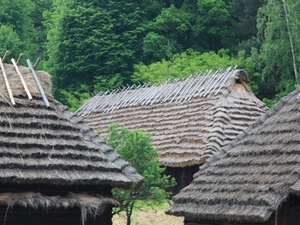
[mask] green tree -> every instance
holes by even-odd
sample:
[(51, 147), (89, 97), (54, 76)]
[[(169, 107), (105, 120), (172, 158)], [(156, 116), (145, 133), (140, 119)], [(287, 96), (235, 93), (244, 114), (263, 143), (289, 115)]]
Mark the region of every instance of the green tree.
[(30, 34), (30, 39), (32, 46), (30, 50), (30, 57), (34, 60), (38, 58), (42, 59), (41, 63), (39, 64), (39, 68), (46, 69), (44, 70), (48, 69), (44, 66), (47, 59), (46, 48), (47, 39), (47, 35), (46, 28), (44, 24), (45, 19), (43, 16), (44, 12), (48, 11), (51, 9), (52, 5), (52, 0), (31, 0), (34, 4), (34, 9), (29, 16), (31, 17), (32, 21), (32, 23), (31, 30), (29, 30)]
[(31, 0), (24, 0), (20, 1), (16, 0), (1, 0), (0, 15), (0, 23), (4, 25), (8, 25), (11, 26), (21, 39), (27, 40), (29, 38), (28, 35), (29, 28), (32, 26), (32, 20), (30, 16), (34, 8), (34, 5)]
[(111, 0), (107, 1), (84, 1), (80, 0), (76, 1), (61, 1), (53, 0), (53, 12), (48, 14), (48, 19), (47, 23), (49, 30), (48, 36), (49, 42), (48, 46), (49, 64), (49, 69), (51, 69), (55, 97), (66, 104), (67, 100), (61, 93), (62, 90), (77, 91), (71, 88), (75, 88), (83, 84), (87, 86), (89, 92), (97, 91), (109, 88), (115, 88), (116, 86), (109, 87), (107, 84), (101, 82), (113, 79), (118, 82), (109, 82), (114, 85), (119, 85), (125, 83), (130, 83), (130, 78), (133, 71), (133, 64), (137, 62), (141, 54), (142, 48), (141, 44), (143, 29), (140, 25), (143, 21), (144, 12), (140, 8), (139, 1), (115, 1)]
[[(191, 73), (196, 72), (204, 71), (212, 69), (217, 69), (221, 67), (225, 68), (234, 65), (232, 66), (238, 65), (239, 69), (244, 69), (252, 75), (256, 77), (260, 75), (255, 71), (251, 57), (246, 57), (245, 52), (241, 51), (236, 58), (230, 57), (230, 51), (222, 49), (218, 51), (218, 53), (211, 52), (207, 52), (202, 54), (199, 52), (190, 49), (180, 54), (175, 54), (169, 61), (165, 60), (150, 64), (149, 66), (141, 63), (135, 65), (135, 70), (132, 79), (134, 82), (153, 83), (158, 82), (162, 82), (170, 78), (183, 78), (189, 76)], [(255, 89), (257, 89), (257, 85)]]
[(247, 56), (251, 56), (251, 48), (255, 48), (259, 49), (261, 47), (261, 43), (257, 37), (257, 15), (258, 9), (264, 5), (267, 2), (263, 0), (231, 0), (230, 3), (231, 7), (230, 11), (231, 17), (231, 26), (230, 30), (233, 35), (231, 42), (232, 42), (231, 49), (234, 54), (240, 51), (245, 51)]
[[(32, 30), (32, 19), (30, 16), (34, 9), (34, 5), (31, 0), (24, 0), (20, 1), (16, 0), (2, 0), (0, 4), (0, 25), (5, 25), (1, 28), (3, 33), (3, 31), (9, 29), (8, 33), (3, 35), (8, 38), (8, 35), (13, 35), (13, 40), (19, 42), (14, 44), (7, 44), (12, 41), (7, 39), (4, 43), (6, 43), (7, 47), (12, 47), (12, 49), (6, 49), (13, 53), (9, 56), (13, 57), (17, 57), (20, 53), (29, 54), (32, 46), (31, 43), (31, 37), (30, 30)], [(2, 48), (5, 46), (1, 43)]]
[(229, 39), (231, 37), (230, 26), (230, 22), (231, 16), (229, 10), (230, 10), (230, 6), (226, 0), (199, 0), (197, 5), (199, 10), (199, 15), (196, 20), (193, 30), (193, 35), (203, 42), (202, 45), (206, 46), (205, 48), (209, 50), (217, 51), (222, 48), (226, 48), (230, 44)]
[[(190, 36), (191, 30), (191, 25), (189, 19), (189, 14), (183, 10), (176, 8), (173, 4), (169, 8), (165, 8), (162, 10), (160, 15), (156, 17), (153, 23), (151, 28), (158, 34), (163, 35), (165, 40), (163, 44), (164, 44), (165, 51), (164, 55), (168, 57), (175, 53), (178, 53), (185, 50), (185, 44)], [(152, 43), (155, 44), (156, 40), (155, 38)]]
[[(190, 49), (201, 52), (212, 51), (217, 51), (220, 49), (231, 45), (229, 38), (232, 36), (230, 30), (230, 6), (226, 0), (187, 0), (178, 2), (174, 1), (170, 6), (163, 8), (160, 14), (150, 23), (148, 23), (147, 27), (150, 31), (144, 39), (143, 46), (144, 54), (143, 63), (148, 64), (164, 59), (167, 60), (174, 55)], [(157, 60), (158, 56), (161, 59)]]
[(158, 161), (158, 155), (157, 150), (153, 147), (150, 135), (138, 130), (131, 131), (123, 127), (119, 129), (116, 124), (111, 124), (109, 127), (109, 133), (107, 137), (107, 141), (110, 146), (115, 149), (118, 154), (125, 160), (129, 162), (144, 178), (144, 182), (142, 188), (137, 192), (120, 189), (113, 189), (114, 196), (121, 202), (121, 206), (117, 210), (116, 214), (121, 211), (125, 211), (127, 216), (127, 225), (131, 225), (131, 217), (136, 201), (141, 200), (146, 201), (151, 200), (153, 204), (160, 204), (171, 196), (167, 189), (175, 185), (175, 179), (169, 176), (163, 175), (165, 168), (160, 167)]
[[(258, 36), (262, 43), (261, 48), (258, 50), (253, 49), (252, 53), (257, 69), (262, 71), (262, 85), (260, 88), (261, 95), (268, 99), (279, 99), (275, 96), (282, 96), (287, 94), (294, 90), (296, 82), (295, 75), (293, 68), (293, 61), (290, 41), (283, 1), (275, 0), (269, 0), (264, 6), (259, 9), (257, 21), (258, 31)], [(296, 13), (300, 8), (298, 1), (288, 1), (287, 4), (288, 12), (288, 16), (292, 24), (299, 24), (299, 18)], [(292, 25), (291, 27), (292, 40), (296, 41), (294, 50), (297, 57), (297, 61), (299, 65), (299, 44), (298, 32), (299, 28)]]
[[(257, 12), (260, 7), (262, 7), (265, 1), (263, 0), (231, 0), (230, 3), (231, 7), (230, 11), (232, 24), (231, 28), (231, 32), (233, 32), (235, 40), (234, 42), (237, 44), (241, 44), (244, 42), (248, 42), (254, 38), (252, 37), (256, 37), (257, 33), (257, 23), (256, 25), (257, 17)], [(250, 52), (251, 48), (250, 50), (248, 46), (248, 51)], [(243, 44), (246, 45), (246, 43)]]
[(7, 51), (5, 50), (9, 50), (11, 52), (10, 56), (13, 58), (16, 58), (20, 52), (20, 51), (22, 48), (22, 42), (18, 34), (14, 31), (12, 27), (7, 25), (1, 25), (0, 28), (0, 44), (1, 42), (0, 51), (1, 57)]

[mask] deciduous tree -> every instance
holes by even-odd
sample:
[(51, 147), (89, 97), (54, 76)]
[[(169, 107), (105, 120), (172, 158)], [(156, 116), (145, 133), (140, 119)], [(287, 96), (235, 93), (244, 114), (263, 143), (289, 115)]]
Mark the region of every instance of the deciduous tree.
[(165, 168), (160, 167), (158, 161), (158, 155), (157, 150), (153, 147), (150, 135), (138, 130), (131, 131), (123, 127), (119, 129), (116, 124), (111, 124), (109, 127), (109, 133), (107, 139), (109, 145), (114, 148), (121, 157), (132, 165), (137, 171), (139, 173), (144, 176), (144, 182), (142, 188), (137, 192), (118, 189), (113, 189), (114, 196), (122, 203), (116, 212), (125, 211), (127, 216), (127, 225), (131, 225), (131, 217), (135, 203), (139, 200), (148, 201), (150, 200), (153, 204), (160, 204), (168, 198), (170, 194), (167, 189), (175, 185), (175, 179), (169, 176), (163, 175)]
[[(262, 95), (269, 99), (274, 98), (276, 94), (283, 93), (287, 94), (295, 89), (296, 80), (293, 68), (293, 61), (289, 35), (284, 8), (283, 1), (275, 0), (269, 0), (266, 5), (260, 8), (259, 11), (257, 20), (258, 28), (258, 36), (262, 43), (261, 49), (253, 51), (253, 56), (255, 60), (258, 70), (262, 71), (262, 78), (265, 84), (261, 89)], [(295, 13), (300, 9), (298, 1), (287, 1), (288, 16), (289, 18), (295, 24), (299, 24), (299, 18)], [(296, 42), (294, 50), (299, 62), (299, 47), (298, 28), (291, 26), (292, 39)]]
[[(0, 25), (5, 25), (1, 27), (3, 38), (7, 39), (8, 37), (12, 37), (14, 41), (18, 41), (14, 45), (11, 40), (6, 40), (0, 44), (2, 48), (6, 48), (11, 52), (10, 57), (18, 57), (19, 53), (29, 54), (32, 46), (31, 43), (31, 33), (33, 25), (31, 16), (30, 16), (34, 9), (34, 3), (30, 0), (24, 0), (20, 1), (16, 0), (1, 0), (0, 7)], [(5, 34), (4, 31), (9, 32)]]
[[(70, 92), (75, 92), (74, 88), (83, 84), (92, 92), (97, 88), (97, 91), (109, 88), (114, 88), (124, 83), (130, 83), (130, 77), (133, 71), (133, 64), (138, 61), (142, 48), (141, 44), (143, 29), (140, 25), (143, 21), (143, 17), (144, 13), (141, 8), (138, 1), (118, 1), (114, 0), (104, 1), (98, 1), (67, 0), (63, 1), (53, 1), (54, 11), (48, 16), (48, 23), (49, 31), (48, 35), (49, 41), (48, 47), (49, 59), (49, 67), (53, 76), (54, 93), (57, 98), (66, 104), (66, 97), (60, 92), (63, 90)], [(115, 83), (109, 82), (114, 86), (109, 86), (101, 81), (115, 80)]]

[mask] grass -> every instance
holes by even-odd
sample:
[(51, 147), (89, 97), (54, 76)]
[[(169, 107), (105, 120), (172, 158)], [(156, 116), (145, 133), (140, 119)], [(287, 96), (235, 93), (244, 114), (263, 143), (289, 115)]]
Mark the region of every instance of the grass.
[[(182, 225), (183, 223), (183, 217), (177, 217), (165, 214), (165, 210), (169, 207), (169, 203), (167, 202), (164, 203), (160, 205), (154, 205), (150, 203), (152, 202), (137, 202), (133, 212), (131, 221), (131, 225), (171, 225), (169, 224), (176, 225)], [(113, 220), (113, 225), (126, 225), (126, 216), (124, 212), (120, 213), (122, 214), (114, 215)]]

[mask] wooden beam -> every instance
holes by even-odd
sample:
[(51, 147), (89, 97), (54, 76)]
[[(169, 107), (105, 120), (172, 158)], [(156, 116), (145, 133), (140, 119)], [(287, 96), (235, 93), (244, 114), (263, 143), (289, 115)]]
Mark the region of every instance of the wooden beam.
[(38, 58), (35, 63), (33, 67), (34, 69), (35, 70), (39, 63), (41, 59), (42, 58)]
[(20, 78), (20, 79), (25, 91), (26, 91), (27, 97), (28, 95), (29, 100), (32, 100), (32, 97), (30, 92), (27, 86), (23, 77), (18, 68), (17, 64), (13, 58), (11, 60), (14, 66), (16, 71)]
[(37, 75), (36, 74), (36, 73), (29, 59), (27, 59), (27, 63), (29, 67), (34, 78), (40, 92), (47, 107), (50, 107), (50, 104), (47, 98), (47, 96), (46, 96), (42, 86), (41, 85), (41, 84)]
[(14, 98), (9, 84), (8, 81), (4, 68), (2, 59), (1, 58), (0, 56), (0, 62), (1, 70), (2, 70), (5, 83), (7, 89), (11, 102), (12, 105), (14, 106), (16, 104)]
[(23, 56), (23, 54), (20, 54), (17, 60), (16, 64), (18, 65), (20, 62)]
[(6, 51), (2, 59), (2, 63), (4, 63), (9, 53), (9, 51)]

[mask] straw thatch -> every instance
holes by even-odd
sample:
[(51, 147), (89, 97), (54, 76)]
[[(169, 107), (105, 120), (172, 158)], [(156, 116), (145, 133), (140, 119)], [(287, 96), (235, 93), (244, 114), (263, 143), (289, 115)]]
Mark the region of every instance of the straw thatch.
[[(119, 187), (129, 189), (139, 189), (142, 184), (143, 179), (129, 163), (123, 160), (90, 128), (78, 117), (53, 98), (51, 91), (50, 75), (42, 71), (37, 72), (43, 88), (50, 103), (50, 107), (46, 106), (29, 69), (25, 67), (19, 67), (33, 99), (29, 100), (14, 67), (8, 64), (3, 64), (16, 105), (13, 106), (4, 82), (0, 82), (0, 180), (0, 184), (23, 185), (48, 185), (54, 187), (65, 187), (65, 191), (72, 186), (88, 186), (108, 187)], [(116, 205), (115, 200), (99, 196), (94, 197), (78, 193), (65, 198), (56, 199), (58, 196), (49, 199), (45, 196), (32, 193), (27, 200), (18, 200), (12, 204), (13, 197), (4, 198), (6, 194), (0, 194), (0, 204), (11, 202), (7, 205), (22, 204), (34, 207), (56, 207), (76, 205), (80, 207), (84, 218), (88, 212), (100, 212), (99, 208), (108, 204)], [(3, 71), (0, 70), (0, 79), (3, 79)], [(19, 193), (21, 199), (26, 194)]]
[(221, 151), (217, 153), (206, 162), (194, 176), (193, 182), (182, 190), (179, 194), (174, 197), (174, 202), (167, 211), (168, 214), (179, 216), (183, 216), (193, 221), (198, 221), (201, 219), (207, 219), (213, 221), (227, 220), (246, 222), (261, 222), (268, 221), (272, 213), (278, 210), (280, 206), (290, 193), (299, 195), (300, 187), (300, 117), (300, 100), (296, 98), (299, 95), (300, 89), (298, 89), (284, 98), (266, 114), (248, 128), (232, 142)]
[(131, 188), (140, 186), (142, 178), (128, 163), (124, 161), (92, 131), (89, 127), (85, 125), (81, 119), (74, 115), (52, 97), (50, 86), (49, 75), (44, 72), (38, 72), (43, 87), (49, 100), (51, 107), (46, 107), (39, 92), (28, 68), (20, 67), (20, 70), (34, 99), (28, 100), (19, 78), (14, 71), (14, 66), (6, 64), (5, 68), (8, 78), (10, 86), (16, 102), (16, 106), (12, 107), (9, 102), (9, 98), (3, 82), (0, 83), (0, 99), (1, 109), (0, 116), (1, 134), (1, 149), (2, 165), (0, 169), (0, 179), (3, 182), (47, 183), (58, 184), (89, 184), (91, 180), (100, 184), (113, 184), (120, 187)]
[(82, 213), (82, 225), (86, 220), (87, 216), (95, 215), (99, 215), (103, 213), (108, 205), (113, 206), (118, 206), (119, 204), (117, 201), (111, 198), (106, 198), (99, 195), (90, 195), (86, 193), (70, 193), (65, 196), (50, 196), (44, 195), (40, 193), (30, 192), (20, 192), (16, 193), (0, 193), (0, 205), (6, 205), (10, 210), (14, 208), (14, 206), (21, 206), (25, 208), (35, 209), (33, 210), (42, 209), (48, 211), (54, 209), (66, 209), (76, 207), (80, 208)]
[(154, 146), (158, 149), (160, 156), (160, 165), (170, 167), (184, 167), (202, 164), (208, 158), (236, 137), (244, 129), (266, 112), (267, 108), (263, 103), (254, 96), (249, 85), (248, 74), (242, 70), (233, 70), (230, 68), (226, 70), (219, 70), (214, 75), (204, 74), (201, 76), (191, 76), (185, 80), (139, 88), (121, 91), (122, 92), (114, 91), (107, 95), (98, 95), (84, 104), (75, 114), (83, 116), (85, 122), (95, 130), (100, 130), (102, 135), (107, 135), (109, 123), (116, 123), (129, 129), (141, 129), (151, 134)]

